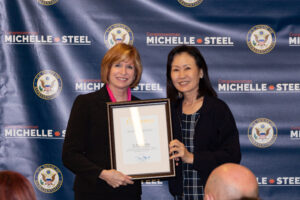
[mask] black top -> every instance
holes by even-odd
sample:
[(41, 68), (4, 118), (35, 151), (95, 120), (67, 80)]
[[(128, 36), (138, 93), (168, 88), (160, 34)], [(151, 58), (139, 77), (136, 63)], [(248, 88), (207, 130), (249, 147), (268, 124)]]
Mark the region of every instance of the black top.
[[(218, 166), (224, 163), (230, 162), (235, 163), (239, 163), (241, 159), (241, 156), (239, 140), (239, 136), (235, 121), (229, 107), (221, 100), (214, 97), (205, 96), (203, 104), (200, 110), (200, 117), (195, 127), (194, 140), (194, 158), (193, 169), (197, 170), (199, 175), (201, 184), (204, 186), (211, 171)], [(177, 139), (182, 142), (182, 136), (180, 124), (180, 116), (182, 112), (182, 99), (172, 104), (171, 113), (172, 111), (172, 119), (173, 135), (174, 139)], [(169, 179), (169, 188), (172, 195), (182, 195), (183, 191), (182, 162), (179, 162), (179, 166), (176, 167), (176, 177)]]
[[(75, 191), (84, 192), (105, 194), (106, 195), (112, 192), (116, 193), (117, 192), (121, 194), (126, 193), (141, 194), (141, 186), (140, 181), (134, 181), (134, 185), (121, 186), (115, 189), (110, 186), (103, 180), (98, 177), (103, 169), (111, 169), (110, 162), (110, 151), (108, 131), (107, 106), (106, 102), (111, 102), (105, 85), (98, 91), (83, 95), (79, 95), (76, 99), (73, 105), (68, 123), (63, 149), (62, 158), (64, 165), (76, 175), (75, 179), (74, 188)], [(138, 100), (136, 97), (132, 96), (132, 100)]]

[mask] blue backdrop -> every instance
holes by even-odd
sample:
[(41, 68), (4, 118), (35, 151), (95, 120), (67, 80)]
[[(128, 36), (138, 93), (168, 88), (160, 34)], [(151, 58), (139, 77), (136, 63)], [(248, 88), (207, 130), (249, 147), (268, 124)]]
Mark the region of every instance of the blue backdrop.
[[(212, 83), (220, 98), (227, 102), (233, 113), (239, 130), (242, 153), (242, 164), (254, 171), (260, 186), (261, 198), (267, 200), (286, 199), (293, 200), (300, 199), (300, 163), (299, 159), (300, 133), (300, 79), (300, 2), (296, 0), (262, 0), (258, 1), (248, 0), (116, 0), (109, 1), (91, 0), (86, 1), (74, 0), (0, 0), (0, 32), (1, 36), (0, 53), (0, 170), (16, 170), (25, 175), (34, 185), (38, 199), (73, 199), (73, 174), (63, 166), (61, 159), (62, 146), (67, 122), (72, 104), (77, 95), (99, 89), (102, 85), (100, 78), (100, 62), (106, 51), (117, 42), (123, 42), (135, 45), (140, 52), (144, 69), (141, 83), (133, 90), (133, 94), (143, 99), (166, 98), (166, 59), (169, 51), (175, 46), (182, 44), (197, 46), (203, 54), (207, 62)], [(143, 200), (158, 199), (171, 199), (166, 181), (157, 179), (143, 181)]]

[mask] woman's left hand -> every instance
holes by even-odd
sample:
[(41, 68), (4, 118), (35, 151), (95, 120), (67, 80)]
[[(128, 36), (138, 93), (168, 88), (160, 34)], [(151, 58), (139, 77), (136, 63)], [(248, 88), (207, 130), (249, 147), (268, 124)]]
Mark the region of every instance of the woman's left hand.
[(179, 141), (180, 140), (174, 139), (176, 140), (172, 140), (169, 145), (170, 151), (170, 159), (176, 159), (174, 160), (178, 161), (180, 157), (184, 163), (187, 163), (192, 164), (194, 160), (194, 156), (193, 153), (189, 152), (186, 148), (184, 144)]

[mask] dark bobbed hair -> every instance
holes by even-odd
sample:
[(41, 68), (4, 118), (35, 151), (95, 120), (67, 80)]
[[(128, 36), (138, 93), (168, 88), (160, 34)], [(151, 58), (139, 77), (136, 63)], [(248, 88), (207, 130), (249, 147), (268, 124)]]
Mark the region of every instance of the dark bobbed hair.
[(11, 171), (1, 171), (0, 174), (0, 199), (7, 200), (36, 200), (36, 197), (33, 186), (31, 184), (23, 175), (17, 172)]
[(186, 53), (193, 57), (195, 60), (197, 67), (203, 71), (203, 78), (200, 79), (199, 83), (199, 87), (197, 99), (205, 95), (217, 97), (217, 94), (213, 88), (210, 81), (208, 73), (207, 65), (203, 57), (200, 52), (196, 47), (192, 46), (181, 45), (176, 47), (172, 49), (168, 55), (167, 66), (167, 97), (171, 99), (173, 101), (177, 100), (180, 98), (182, 98), (182, 94), (174, 87), (171, 77), (172, 62), (173, 62), (175, 56), (182, 53)]

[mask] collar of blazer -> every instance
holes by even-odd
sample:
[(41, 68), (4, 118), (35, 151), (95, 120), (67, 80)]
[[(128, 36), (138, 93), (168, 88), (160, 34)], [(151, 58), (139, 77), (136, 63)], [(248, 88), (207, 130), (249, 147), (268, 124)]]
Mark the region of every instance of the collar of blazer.
[[(205, 96), (204, 95), (204, 99), (203, 104), (200, 111), (200, 115), (208, 113), (210, 109), (211, 105), (211, 98), (213, 97)], [(179, 100), (175, 103), (175, 108), (177, 112), (177, 114), (183, 113), (182, 112), (182, 104), (183, 100), (181, 99)]]
[[(101, 89), (95, 92), (95, 97), (96, 95), (97, 102), (111, 102), (108, 92), (106, 88), (106, 83)], [(131, 95), (132, 100), (139, 100), (138, 98), (132, 95), (132, 97)]]

